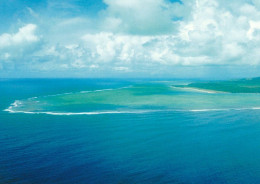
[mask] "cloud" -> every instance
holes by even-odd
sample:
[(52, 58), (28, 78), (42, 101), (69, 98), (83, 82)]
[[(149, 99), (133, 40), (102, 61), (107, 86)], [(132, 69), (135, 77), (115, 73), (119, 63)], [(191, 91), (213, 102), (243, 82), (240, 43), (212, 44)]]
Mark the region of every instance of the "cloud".
[(127, 67), (114, 67), (114, 70), (118, 71), (127, 72), (129, 71), (129, 68)]
[(79, 71), (88, 73), (95, 72), (111, 74), (118, 72), (137, 73), (159, 73), (163, 74), (166, 70), (175, 71), (176, 67), (185, 67), (224, 66), (256, 66), (260, 65), (260, 20), (260, 7), (257, 0), (250, 1), (244, 0), (230, 1), (218, 0), (184, 0), (180, 3), (166, 0), (103, 0), (107, 7), (99, 12), (95, 17), (90, 17), (80, 14), (64, 18), (41, 17), (41, 12), (29, 8), (30, 15), (37, 11), (37, 24), (27, 24), (19, 29), (17, 33), (5, 33), (0, 35), (0, 60), (5, 61), (2, 65), (3, 70), (12, 66), (19, 66), (21, 70), (30, 69), (36, 71), (60, 71), (64, 72)]
[(181, 9), (181, 5), (178, 3), (171, 3), (170, 1), (160, 0), (145, 0), (141, 1), (137, 0), (103, 0), (108, 6), (108, 8), (102, 12), (102, 17), (104, 18), (102, 21), (102, 25), (103, 30), (117, 32), (121, 33), (140, 34), (146, 34), (150, 35), (155, 34), (164, 34), (172, 32), (176, 29), (176, 23), (172, 19), (179, 15), (178, 9)]
[(20, 68), (25, 69), (23, 68), (27, 68), (32, 59), (32, 54), (36, 51), (41, 47), (40, 42), (40, 37), (36, 35), (36, 31), (37, 27), (35, 24), (27, 24), (26, 26), (20, 27), (17, 33), (5, 33), (1, 35), (0, 36), (0, 62), (2, 70), (14, 70)]
[[(91, 53), (93, 60), (111, 62), (115, 64), (120, 63), (127, 65), (147, 67), (147, 65), (181, 65), (185, 66), (206, 65), (256, 65), (260, 64), (257, 52), (260, 46), (257, 42), (260, 38), (259, 29), (260, 31), (259, 21), (260, 23), (258, 7), (243, 0), (230, 3), (224, 1), (206, 0), (185, 1), (181, 4), (192, 11), (183, 15), (183, 20), (177, 23), (173, 21), (169, 21), (172, 15), (167, 10), (174, 10), (173, 6), (181, 5), (177, 3), (166, 3), (166, 1), (137, 1), (115, 1), (105, 0), (109, 7), (106, 11), (108, 18), (111, 29), (116, 29), (120, 32), (115, 31), (95, 34), (87, 34), (83, 38), (86, 42), (86, 46)], [(153, 34), (149, 31), (152, 26), (159, 28), (163, 28), (165, 21), (169, 29), (164, 28), (170, 32), (164, 33), (155, 28)], [(171, 29), (173, 25), (179, 29), (176, 30)], [(141, 22), (147, 19), (151, 20), (145, 23)], [(132, 27), (137, 32), (131, 32)], [(164, 19), (160, 21), (157, 17)], [(135, 25), (131, 25), (132, 21)], [(133, 26), (140, 26), (139, 28)], [(142, 27), (145, 28), (141, 31)]]
[(250, 21), (249, 24), (250, 24), (250, 28), (247, 33), (247, 37), (251, 40), (255, 38), (256, 37), (258, 36), (254, 34), (259, 30), (260, 30), (260, 21), (256, 22), (257, 21)]
[(28, 24), (23, 27), (19, 28), (19, 30), (17, 33), (13, 34), (9, 34), (7, 33), (0, 35), (0, 49), (2, 48), (24, 44), (29, 43), (36, 42), (40, 39), (35, 35), (35, 33), (37, 26), (34, 24)]
[(83, 42), (84, 46), (84, 49), (91, 53), (90, 57), (97, 62), (108, 62), (117, 61), (130, 62), (137, 59), (136, 57), (143, 57), (144, 51), (143, 44), (147, 43), (148, 41), (152, 39), (152, 37), (146, 36), (121, 35), (113, 34), (114, 33), (100, 32), (102, 33), (94, 34), (87, 34), (82, 37)]

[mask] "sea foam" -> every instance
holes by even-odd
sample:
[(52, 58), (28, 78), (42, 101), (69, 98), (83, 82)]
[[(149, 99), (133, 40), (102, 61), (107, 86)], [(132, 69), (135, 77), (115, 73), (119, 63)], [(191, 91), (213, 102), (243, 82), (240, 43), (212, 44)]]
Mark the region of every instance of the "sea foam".
[(59, 112), (43, 111), (39, 112), (12, 110), (12, 108), (8, 108), (3, 111), (6, 111), (10, 113), (15, 113), (34, 114), (40, 114), (57, 115), (62, 116), (62, 115), (66, 116), (75, 115), (93, 115), (112, 114), (142, 114), (147, 113), (166, 112), (201, 112), (220, 111), (233, 111), (252, 110), (260, 110), (260, 107), (244, 108), (236, 108), (216, 109), (170, 109), (160, 110), (162, 109), (154, 110), (147, 109), (141, 110), (123, 110), (103, 111), (99, 111), (79, 112)]

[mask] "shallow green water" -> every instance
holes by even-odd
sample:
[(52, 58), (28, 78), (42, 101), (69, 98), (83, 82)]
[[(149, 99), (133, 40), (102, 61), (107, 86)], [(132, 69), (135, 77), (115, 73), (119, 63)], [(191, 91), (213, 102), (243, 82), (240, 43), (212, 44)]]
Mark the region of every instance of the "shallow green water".
[(227, 93), (208, 93), (204, 91), (190, 90), (192, 89), (186, 90), (185, 89), (176, 87), (174, 88), (169, 84), (148, 83), (146, 84), (132, 84), (134, 85), (119, 88), (85, 91), (52, 95), (42, 96), (19, 100), (14, 102), (7, 110), (11, 112), (40, 113), (89, 113), (122, 113), (158, 111), (202, 111), (225, 110), (260, 109), (260, 94), (251, 94), (241, 93), (237, 94)]

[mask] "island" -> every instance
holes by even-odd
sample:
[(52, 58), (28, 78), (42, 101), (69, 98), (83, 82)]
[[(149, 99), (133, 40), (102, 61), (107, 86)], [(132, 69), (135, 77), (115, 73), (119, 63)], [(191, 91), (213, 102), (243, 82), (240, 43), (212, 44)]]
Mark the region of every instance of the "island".
[(194, 82), (189, 84), (183, 85), (173, 85), (173, 87), (183, 88), (188, 89), (203, 90), (209, 92), (209, 93), (214, 92), (220, 92), (239, 93), (260, 93), (260, 77), (256, 77), (258, 78), (250, 78), (235, 80), (219, 81), (199, 82)]

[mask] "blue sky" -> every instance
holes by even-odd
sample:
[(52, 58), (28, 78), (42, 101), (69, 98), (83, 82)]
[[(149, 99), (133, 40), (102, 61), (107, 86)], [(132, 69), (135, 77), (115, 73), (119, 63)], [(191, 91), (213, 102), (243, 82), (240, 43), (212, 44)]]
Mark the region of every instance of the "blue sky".
[(260, 69), (260, 0), (177, 0), (70, 0), (30, 0), (7, 0), (0, 2), (0, 77), (115, 77), (190, 78), (210, 78), (216, 79), (250, 77), (258, 76)]

